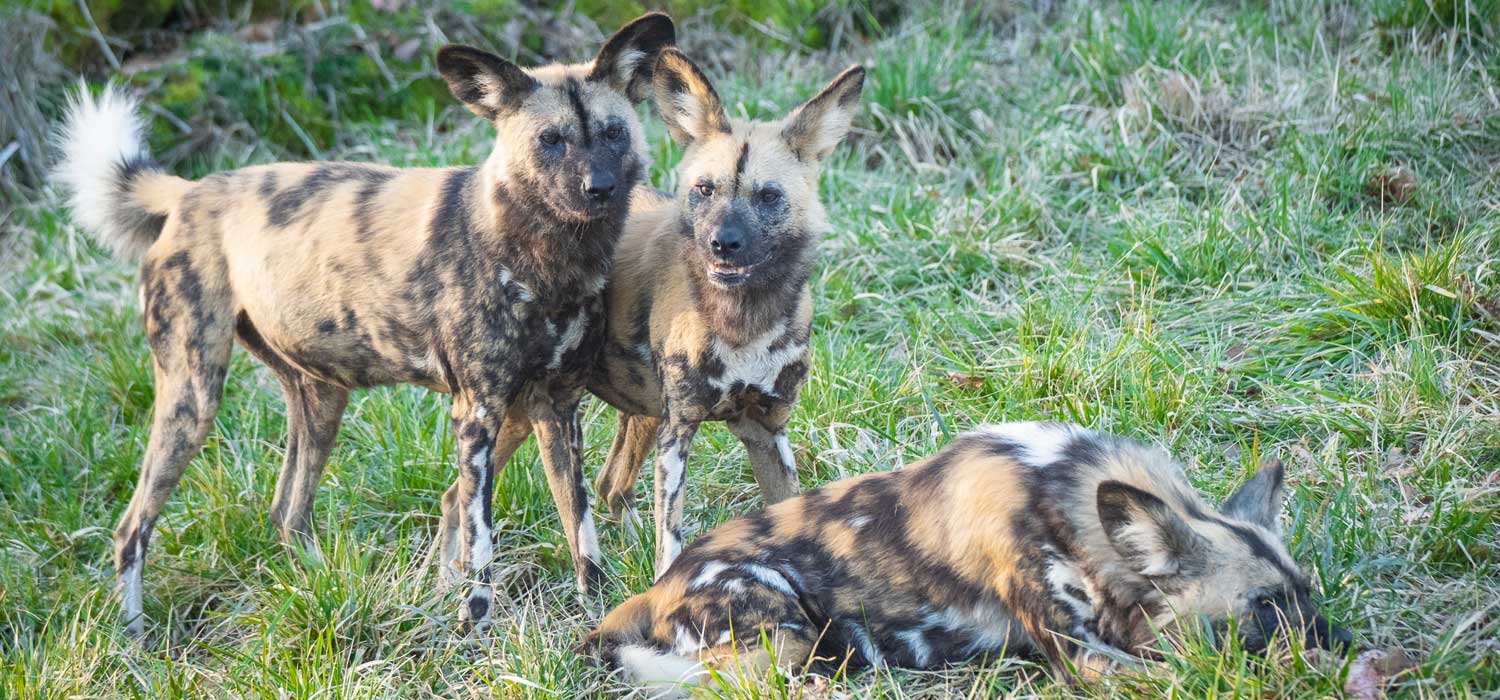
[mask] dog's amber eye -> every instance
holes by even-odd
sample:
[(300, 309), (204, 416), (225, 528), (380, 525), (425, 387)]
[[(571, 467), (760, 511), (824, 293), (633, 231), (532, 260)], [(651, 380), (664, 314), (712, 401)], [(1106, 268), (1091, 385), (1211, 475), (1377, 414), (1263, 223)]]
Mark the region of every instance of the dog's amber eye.
[(547, 129), (539, 136), (541, 143), (542, 143), (548, 146), (556, 146), (562, 141), (561, 134), (555, 129)]
[(613, 141), (619, 140), (625, 136), (625, 129), (618, 125), (612, 124), (605, 129), (604, 134), (607, 139)]
[(713, 183), (709, 182), (700, 182), (695, 187), (696, 192), (703, 197), (711, 197), (714, 193), (715, 189)]

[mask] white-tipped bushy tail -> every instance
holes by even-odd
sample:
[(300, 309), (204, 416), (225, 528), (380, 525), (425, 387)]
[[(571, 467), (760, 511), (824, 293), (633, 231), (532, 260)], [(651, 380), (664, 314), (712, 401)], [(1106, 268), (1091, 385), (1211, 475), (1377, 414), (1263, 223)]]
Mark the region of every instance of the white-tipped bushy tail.
[(145, 126), (139, 115), (139, 102), (114, 85), (107, 86), (97, 98), (91, 96), (86, 86), (81, 84), (70, 100), (66, 116), (57, 134), (60, 158), (53, 174), (54, 179), (66, 189), (73, 220), (116, 254), (129, 259), (139, 259), (161, 233), (169, 206), (169, 202), (148, 202), (136, 193), (144, 179), (162, 178), (186, 185), (183, 181), (166, 174), (152, 161), (144, 142)]
[(707, 674), (703, 664), (692, 658), (670, 653), (663, 653), (645, 645), (622, 645), (616, 650), (615, 660), (629, 684), (638, 688), (645, 696), (654, 700), (674, 700), (691, 696), (691, 686), (700, 682)]

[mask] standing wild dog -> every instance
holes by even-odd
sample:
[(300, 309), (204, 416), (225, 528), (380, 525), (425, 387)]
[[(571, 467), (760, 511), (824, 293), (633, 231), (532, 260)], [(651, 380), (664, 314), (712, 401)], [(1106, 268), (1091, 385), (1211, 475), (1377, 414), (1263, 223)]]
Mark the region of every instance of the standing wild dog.
[(71, 190), (76, 221), (124, 256), (141, 257), (141, 302), (153, 357), (156, 392), (152, 427), (137, 489), (113, 536), (123, 619), (133, 635), (142, 632), (142, 565), (154, 521), (213, 423), (235, 337), (278, 376), (287, 400), (288, 445), (271, 512), (283, 538), (312, 544), (309, 522), (314, 496), (351, 388), (409, 382), (453, 395), (451, 415), (459, 467), (462, 562), (473, 582), (459, 618), (478, 626), (488, 619), (490, 596), (492, 449), (506, 411), (522, 405), (539, 433), (548, 481), (560, 511), (581, 589), (598, 575), (598, 549), (581, 470), (576, 408), (583, 391), (579, 369), (590, 367), (603, 343), (603, 290), (632, 191), (647, 164), (644, 136), (632, 105), (648, 95), (656, 53), (674, 41), (674, 26), (666, 15), (649, 14), (623, 27), (589, 63), (522, 69), (494, 55), (458, 45), (438, 53), (437, 66), (458, 99), (499, 131), (493, 152), (479, 167), (401, 169), (357, 163), (283, 163), (214, 174), (195, 182), (174, 177), (153, 164), (144, 149), (136, 103), (109, 88), (97, 102), (81, 93), (64, 124), (60, 178)]
[[(717, 94), (701, 71), (676, 48), (662, 51), (653, 73), (658, 111), (685, 153), (677, 169), (680, 190), (674, 200), (647, 188), (637, 190), (607, 290), (607, 344), (589, 382), (589, 390), (619, 410), (620, 421), (607, 464), (596, 483), (614, 515), (635, 519), (634, 488), (644, 456), (655, 440), (656, 573), (663, 573), (680, 551), (685, 469), (689, 446), (701, 422), (722, 420), (743, 443), (765, 501), (772, 504), (799, 492), (796, 469), (785, 426), (806, 373), (812, 308), (808, 282), (819, 238), (830, 228), (818, 194), (818, 166), (847, 135), (862, 91), (864, 72), (858, 65), (845, 70), (820, 92), (780, 121), (729, 120)], [(525, 417), (514, 412), (507, 418), (495, 456), (502, 464), (529, 433)], [(447, 550), (461, 521), (456, 506), (464, 502), (457, 484), (444, 497)]]
[(1031, 652), (1046, 658), (1058, 671), (1098, 672), (1109, 668), (1109, 659), (1142, 654), (1160, 632), (1201, 618), (1227, 630), (1231, 620), (1246, 649), (1262, 651), (1278, 633), (1302, 634), (1321, 647), (1349, 643), (1350, 636), (1317, 615), (1308, 585), (1278, 535), (1283, 473), (1280, 463), (1265, 466), (1215, 511), (1201, 498), (1169, 455), (1124, 439), (1065, 424), (1012, 422), (964, 434), (934, 455), (895, 472), (866, 475), (833, 483), (749, 516), (733, 520), (698, 538), (654, 586), (617, 607), (583, 644), (638, 685), (694, 681), (709, 669), (764, 671), (772, 661), (785, 668), (882, 665), (929, 668), (988, 653)]

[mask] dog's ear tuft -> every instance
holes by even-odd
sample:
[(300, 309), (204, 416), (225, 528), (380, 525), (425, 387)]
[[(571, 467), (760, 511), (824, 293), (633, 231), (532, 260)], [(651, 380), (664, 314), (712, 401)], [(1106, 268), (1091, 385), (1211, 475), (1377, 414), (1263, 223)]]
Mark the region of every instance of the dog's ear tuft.
[(1259, 525), (1279, 534), (1280, 530), (1280, 514), (1284, 498), (1284, 464), (1278, 459), (1269, 459), (1251, 477), (1226, 499), (1220, 510), (1226, 516)]
[(451, 45), (441, 48), (437, 55), (437, 67), (453, 93), (470, 111), (490, 121), (518, 107), (539, 84), (536, 80), (512, 63), (489, 52), (463, 45)]
[(654, 83), (658, 110), (674, 140), (685, 147), (716, 134), (730, 132), (730, 125), (720, 100), (707, 78), (692, 61), (675, 48), (668, 48), (658, 55), (654, 71)]
[(1206, 540), (1195, 532), (1169, 505), (1155, 495), (1125, 483), (1111, 480), (1100, 483), (1096, 496), (1097, 508), (1103, 531), (1113, 547), (1138, 574), (1147, 577), (1191, 575), (1198, 570), (1208, 545)]
[(787, 118), (783, 130), (783, 137), (800, 161), (813, 162), (824, 160), (850, 131), (853, 118), (857, 112), (864, 82), (865, 72), (861, 66), (855, 65), (846, 69), (815, 96), (792, 112)]
[(588, 80), (605, 82), (637, 104), (647, 98), (651, 91), (653, 70), (660, 51), (675, 44), (675, 27), (670, 17), (664, 13), (654, 12), (642, 16), (625, 25), (607, 40), (594, 59)]

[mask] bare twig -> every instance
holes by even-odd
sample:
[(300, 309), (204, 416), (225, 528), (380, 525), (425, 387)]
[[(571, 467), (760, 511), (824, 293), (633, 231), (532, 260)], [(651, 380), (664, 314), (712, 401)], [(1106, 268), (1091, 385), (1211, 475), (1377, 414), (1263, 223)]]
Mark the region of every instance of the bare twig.
[(90, 29), (90, 34), (98, 44), (113, 69), (118, 72), (121, 68), (121, 64), (110, 47), (107, 39), (100, 30), (91, 13), (85, 0), (77, 0), (77, 4)]

